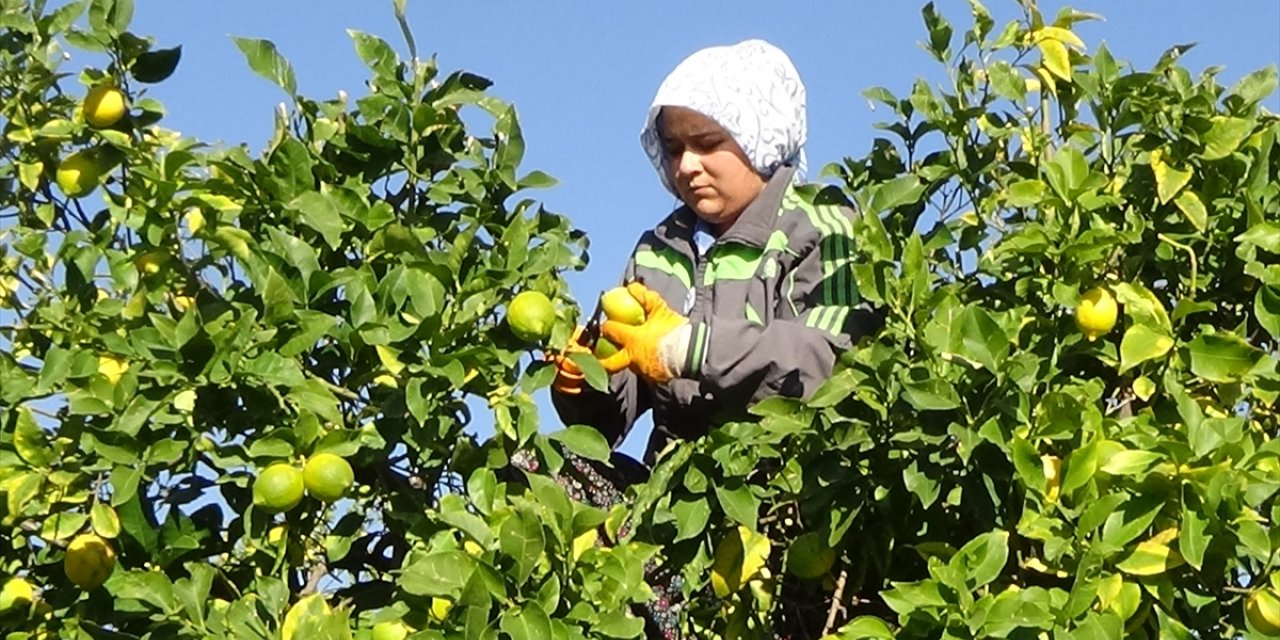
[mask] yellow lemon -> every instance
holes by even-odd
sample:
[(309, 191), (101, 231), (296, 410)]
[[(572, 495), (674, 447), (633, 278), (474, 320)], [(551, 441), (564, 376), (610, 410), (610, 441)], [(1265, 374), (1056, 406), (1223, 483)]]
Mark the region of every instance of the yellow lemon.
[(372, 630), (371, 640), (404, 640), (412, 630), (399, 620), (393, 622), (382, 622), (375, 625)]
[(447, 598), (437, 597), (431, 598), (431, 607), (430, 609), (431, 617), (438, 621), (445, 621), (447, 618), (453, 606), (453, 602)]
[(788, 548), (785, 566), (788, 572), (802, 579), (815, 579), (826, 575), (833, 565), (836, 558), (835, 551), (827, 546), (821, 536), (815, 532), (807, 532), (796, 538)]
[(0, 590), (0, 615), (15, 610), (24, 609), (30, 606), (34, 599), (34, 590), (31, 584), (21, 577), (15, 577), (6, 582)]
[(473, 557), (479, 557), (485, 552), (484, 548), (475, 541), (468, 539), (463, 542), (463, 550), (469, 555)]
[(303, 472), (288, 463), (276, 463), (263, 470), (253, 484), (252, 491), (254, 505), (270, 513), (280, 513), (292, 509), (302, 500), (304, 489)]
[(64, 559), (64, 571), (70, 581), (85, 590), (91, 590), (100, 587), (109, 577), (113, 571), (116, 563), (116, 554), (110, 543), (96, 534), (89, 533), (76, 536), (68, 546)]
[(172, 301), (174, 308), (180, 313), (184, 313), (194, 305), (195, 300), (192, 296), (182, 295), (174, 295)]
[(549, 337), (555, 321), (555, 306), (545, 294), (535, 291), (526, 291), (517, 295), (510, 303), (507, 310), (507, 322), (515, 336), (525, 342), (543, 342)]
[(127, 107), (125, 95), (121, 90), (114, 86), (105, 84), (93, 87), (87, 94), (82, 106), (86, 122), (96, 128), (110, 127), (119, 121), (125, 114)]
[(306, 491), (312, 496), (324, 502), (332, 502), (342, 497), (350, 488), (354, 481), (353, 469), (346, 460), (331, 453), (321, 453), (309, 458), (304, 467), (303, 474)]
[(170, 255), (166, 251), (157, 249), (145, 252), (137, 256), (134, 261), (136, 268), (142, 273), (146, 275), (154, 275), (160, 272), (164, 264), (169, 261)]
[(1249, 622), (1259, 633), (1268, 636), (1280, 636), (1280, 594), (1271, 588), (1264, 588), (1256, 591), (1250, 595), (1245, 604), (1245, 612)]
[(129, 369), (129, 363), (122, 358), (111, 354), (99, 356), (98, 365), (98, 372), (108, 379), (112, 384), (116, 384)]
[(645, 311), (641, 305), (625, 287), (616, 287), (605, 292), (601, 297), (601, 308), (608, 319), (630, 325), (641, 325), (645, 319)]
[(58, 166), (55, 176), (55, 181), (62, 192), (70, 198), (78, 198), (86, 196), (92, 192), (99, 184), (103, 173), (103, 166), (98, 160), (97, 156), (92, 150), (84, 150), (72, 154), (63, 159)]
[(1059, 496), (1061, 483), (1061, 459), (1055, 456), (1049, 455), (1041, 456), (1042, 468), (1046, 478), (1046, 500), (1051, 503), (1056, 502)]
[(198, 208), (192, 207), (186, 213), (183, 218), (189, 234), (193, 236), (197, 235), (206, 225), (206, 219), (202, 211)]
[(1106, 288), (1098, 287), (1089, 290), (1083, 294), (1081, 301), (1075, 310), (1075, 321), (1077, 326), (1090, 342), (1110, 332), (1117, 322), (1118, 312), (1118, 306), (1116, 300)]

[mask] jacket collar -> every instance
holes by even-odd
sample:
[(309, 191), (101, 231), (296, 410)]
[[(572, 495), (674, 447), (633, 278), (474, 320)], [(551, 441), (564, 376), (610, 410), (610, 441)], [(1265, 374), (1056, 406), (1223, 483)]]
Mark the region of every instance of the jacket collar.
[[(766, 184), (759, 195), (752, 201), (728, 230), (718, 238), (717, 242), (735, 242), (758, 248), (764, 248), (777, 223), (778, 212), (786, 192), (792, 181), (796, 170), (794, 166), (784, 165), (778, 169)], [(668, 244), (691, 258), (695, 255), (692, 238), (693, 232), (697, 219), (696, 215), (688, 205), (682, 205), (655, 227), (656, 234)]]

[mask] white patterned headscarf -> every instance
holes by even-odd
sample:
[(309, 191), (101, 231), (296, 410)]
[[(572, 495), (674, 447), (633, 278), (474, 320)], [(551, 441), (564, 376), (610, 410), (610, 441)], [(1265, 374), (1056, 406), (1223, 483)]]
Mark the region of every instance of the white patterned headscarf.
[(802, 149), (807, 137), (806, 102), (805, 88), (794, 65), (785, 53), (765, 40), (751, 39), (734, 45), (711, 47), (695, 52), (679, 64), (660, 85), (648, 113), (641, 137), (642, 145), (665, 187), (674, 194), (663, 148), (657, 129), (657, 118), (662, 107), (668, 106), (689, 108), (712, 119), (729, 133), (740, 146), (758, 173), (767, 178), (785, 163), (797, 165), (797, 179), (803, 174), (805, 161)]

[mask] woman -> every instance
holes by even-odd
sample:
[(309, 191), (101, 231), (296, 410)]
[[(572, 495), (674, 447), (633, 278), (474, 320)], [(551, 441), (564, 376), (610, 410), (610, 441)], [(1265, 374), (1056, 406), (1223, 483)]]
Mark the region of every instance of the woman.
[(680, 206), (641, 238), (627, 265), (623, 281), (646, 309), (646, 321), (637, 327), (609, 321), (601, 325), (602, 335), (622, 348), (618, 355), (601, 362), (613, 374), (608, 393), (585, 387), (580, 369), (564, 355), (555, 358), (558, 369), (552, 400), (564, 423), (598, 427), (616, 449), (641, 413), (652, 409), (654, 427), (644, 460), (650, 466), (670, 440), (699, 437), (720, 420), (741, 416), (752, 403), (771, 395), (807, 397), (831, 374), (837, 354), (872, 328), (874, 316), (861, 311), (851, 268), (852, 210), (809, 204), (797, 190), (806, 136), (805, 89), (787, 54), (761, 39), (698, 51), (685, 60), (660, 84), (640, 139), (664, 186), (680, 200)]

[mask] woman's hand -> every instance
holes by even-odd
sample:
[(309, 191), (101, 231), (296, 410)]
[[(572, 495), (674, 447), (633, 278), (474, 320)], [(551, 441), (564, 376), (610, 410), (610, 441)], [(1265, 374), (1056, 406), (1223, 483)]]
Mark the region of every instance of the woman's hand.
[(660, 295), (639, 283), (632, 283), (626, 286), (629, 292), (645, 309), (645, 322), (634, 326), (611, 320), (605, 321), (601, 326), (601, 335), (620, 347), (620, 353), (609, 360), (617, 358), (620, 363), (624, 355), (635, 373), (650, 383), (664, 383), (678, 376), (688, 350), (690, 327), (688, 319), (670, 308)]

